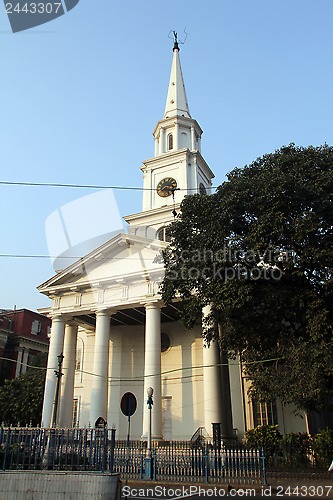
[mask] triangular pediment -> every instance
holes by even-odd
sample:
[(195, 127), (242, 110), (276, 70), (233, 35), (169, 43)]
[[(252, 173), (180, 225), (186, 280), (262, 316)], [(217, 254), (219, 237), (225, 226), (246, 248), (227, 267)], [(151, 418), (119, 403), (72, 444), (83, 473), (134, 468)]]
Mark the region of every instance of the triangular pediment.
[(157, 275), (162, 276), (164, 267), (161, 252), (166, 246), (165, 242), (120, 233), (87, 255), (54, 276), (42, 284), (38, 288), (39, 291), (48, 295), (53, 292), (58, 292), (70, 289), (83, 289), (87, 287), (105, 286), (124, 281), (128, 283), (149, 278), (156, 279)]

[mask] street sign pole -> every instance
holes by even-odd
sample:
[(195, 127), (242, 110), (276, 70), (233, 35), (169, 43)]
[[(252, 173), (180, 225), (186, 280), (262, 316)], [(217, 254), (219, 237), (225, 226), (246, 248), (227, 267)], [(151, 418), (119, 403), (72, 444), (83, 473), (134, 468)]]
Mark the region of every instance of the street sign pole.
[(126, 451), (126, 472), (128, 472), (129, 461), (130, 455), (130, 434), (131, 416), (135, 413), (137, 406), (137, 401), (135, 395), (127, 391), (123, 396), (120, 404), (121, 410), (124, 415), (128, 417), (127, 420), (127, 428)]

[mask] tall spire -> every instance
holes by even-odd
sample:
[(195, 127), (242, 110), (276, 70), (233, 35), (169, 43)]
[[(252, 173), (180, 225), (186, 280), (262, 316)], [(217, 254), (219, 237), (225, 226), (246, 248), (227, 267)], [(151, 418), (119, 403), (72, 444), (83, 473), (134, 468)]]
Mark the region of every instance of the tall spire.
[(174, 36), (174, 41), (173, 52), (174, 52), (170, 77), (168, 92), (165, 109), (164, 118), (169, 118), (179, 116), (184, 116), (191, 119), (186, 93), (182, 71), (180, 62), (179, 51), (180, 51), (176, 32), (173, 32)]

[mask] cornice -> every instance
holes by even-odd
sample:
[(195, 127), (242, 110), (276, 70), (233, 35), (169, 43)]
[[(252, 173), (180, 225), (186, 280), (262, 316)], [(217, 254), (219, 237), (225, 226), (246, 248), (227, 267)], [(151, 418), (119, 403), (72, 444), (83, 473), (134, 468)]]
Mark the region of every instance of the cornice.
[[(166, 205), (162, 207), (156, 208), (150, 210), (144, 211), (129, 215), (123, 217), (125, 221), (129, 223), (140, 220), (141, 219), (145, 219), (147, 222), (149, 218), (155, 218), (156, 215), (167, 215), (172, 214), (172, 213), (174, 209), (178, 210), (180, 206), (179, 202), (178, 204), (172, 205)], [(162, 240), (160, 243), (163, 244)]]
[(171, 126), (176, 123), (180, 123), (191, 128), (192, 126), (198, 131), (200, 136), (203, 134), (203, 130), (195, 119), (183, 116), (176, 116), (171, 117), (167, 117), (158, 121), (153, 131), (153, 136), (155, 137), (157, 131), (161, 128), (167, 128)]
[(27, 346), (42, 347), (46, 349), (48, 349), (49, 345), (49, 341), (42, 341), (38, 339), (29, 338), (22, 336), (15, 335), (15, 336), (8, 338), (8, 343), (12, 345), (21, 345), (26, 344)]
[(187, 148), (183, 148), (181, 149), (168, 151), (158, 156), (149, 158), (143, 161), (143, 165), (140, 170), (144, 170), (146, 168), (150, 167), (150, 165), (155, 163), (156, 164), (160, 163), (165, 164), (165, 160), (169, 158), (170, 159), (175, 159), (178, 157), (186, 157), (187, 152), (191, 151)]

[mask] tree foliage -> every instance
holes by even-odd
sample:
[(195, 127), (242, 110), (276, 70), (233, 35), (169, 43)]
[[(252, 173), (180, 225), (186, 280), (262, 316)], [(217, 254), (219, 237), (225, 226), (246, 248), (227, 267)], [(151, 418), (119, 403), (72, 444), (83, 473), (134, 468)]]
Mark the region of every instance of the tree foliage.
[(285, 403), (294, 402), (299, 409), (320, 408), (332, 386), (333, 374), (333, 295), (332, 278), (333, 254), (333, 148), (328, 145), (304, 148), (292, 144), (258, 159), (244, 168), (233, 170), (214, 195), (195, 195), (186, 197), (182, 203), (180, 216), (170, 227), (172, 242), (164, 255), (166, 273), (162, 288), (163, 298), (167, 303), (178, 298), (184, 301), (183, 320), (187, 327), (192, 327), (201, 315), (202, 306), (212, 305), (212, 314), (205, 326), (205, 335), (208, 342), (215, 333), (212, 322), (220, 324), (222, 333), (221, 342), (223, 350), (231, 357), (240, 356), (248, 376), (253, 381), (252, 394), (258, 398), (267, 400), (278, 397)]
[(46, 366), (47, 355), (41, 354), (36, 357), (33, 367), (29, 368), (26, 373), (15, 379), (9, 380), (5, 380), (4, 385), (0, 387), (0, 421), (8, 425), (24, 425), (28, 424), (34, 426), (40, 424), (41, 420), (45, 378), (46, 371), (44, 367)]

